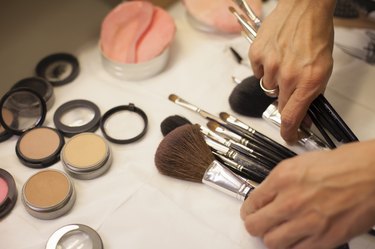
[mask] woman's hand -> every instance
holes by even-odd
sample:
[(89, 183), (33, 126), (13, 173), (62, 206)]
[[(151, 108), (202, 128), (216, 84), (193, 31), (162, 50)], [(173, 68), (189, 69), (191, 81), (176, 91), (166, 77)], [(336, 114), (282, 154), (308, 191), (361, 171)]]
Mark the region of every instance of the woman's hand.
[(338, 245), (342, 244), (355, 236), (368, 231), (375, 223), (375, 139), (374, 141), (353, 143), (344, 145), (332, 151), (306, 153), (282, 162), (272, 170), (269, 176), (249, 196), (241, 208), (241, 216), (249, 233), (262, 238), (266, 246), (271, 249), (282, 248), (290, 248), (294, 249), (307, 248), (319, 249), (324, 248), (331, 249)]
[(281, 135), (288, 143), (294, 143), (298, 140), (297, 130), (306, 114), (308, 108), (311, 103), (325, 88), (332, 71), (333, 61), (332, 57), (333, 43), (333, 12), (335, 4), (334, 0), (317, 1), (313, 0), (279, 0), (275, 10), (267, 16), (258, 32), (257, 36), (249, 51), (249, 56), (254, 73), (257, 78), (263, 77), (264, 88), (270, 89), (279, 88), (279, 109), (282, 118), (281, 129)]

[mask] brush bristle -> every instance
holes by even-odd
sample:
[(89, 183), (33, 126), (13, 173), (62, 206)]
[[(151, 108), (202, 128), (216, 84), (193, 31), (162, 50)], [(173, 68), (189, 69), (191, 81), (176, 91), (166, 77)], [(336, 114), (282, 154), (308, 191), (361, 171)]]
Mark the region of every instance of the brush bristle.
[(225, 112), (221, 112), (219, 115), (222, 120), (226, 121), (229, 117), (230, 115), (229, 114)]
[(191, 122), (187, 119), (181, 116), (177, 115), (172, 115), (174, 116), (170, 116), (163, 120), (160, 125), (161, 131), (163, 135), (164, 136), (165, 136), (173, 130), (176, 129), (176, 128), (186, 124), (191, 124)]
[(263, 113), (266, 109), (275, 99), (270, 97), (266, 95), (260, 87), (259, 81), (254, 75), (245, 79), (239, 84), (234, 88), (229, 98), (229, 102), (231, 109), (237, 113), (244, 115), (252, 117), (261, 118)]
[(207, 124), (207, 127), (212, 131), (216, 131), (216, 129), (220, 126), (217, 122), (211, 121), (210, 120)]
[(178, 96), (174, 94), (170, 94), (168, 98), (170, 101), (175, 102), (178, 98)]
[(214, 157), (210, 149), (205, 142), (203, 135), (201, 134), (199, 126), (186, 124), (173, 130), (164, 137), (157, 149), (155, 156), (155, 163), (160, 173), (176, 178), (189, 181), (198, 182), (202, 182), (205, 171), (214, 160)]

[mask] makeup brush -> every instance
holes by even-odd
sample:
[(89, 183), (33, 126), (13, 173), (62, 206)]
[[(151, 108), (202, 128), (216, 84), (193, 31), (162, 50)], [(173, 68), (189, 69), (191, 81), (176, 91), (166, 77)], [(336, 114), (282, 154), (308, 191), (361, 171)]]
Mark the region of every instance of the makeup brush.
[(237, 152), (244, 157), (249, 158), (253, 164), (253, 162), (254, 162), (268, 169), (273, 169), (271, 168), (275, 167), (275, 163), (271, 162), (268, 158), (266, 158), (257, 152), (249, 148), (242, 144), (236, 142), (227, 138), (223, 137), (211, 130), (203, 126), (200, 126), (201, 132), (208, 137), (217, 142)]
[(251, 117), (261, 118), (264, 111), (275, 99), (275, 98), (268, 97), (260, 87), (259, 80), (255, 76), (251, 76), (246, 78), (239, 84), (234, 88), (229, 97), (229, 103), (232, 110), (239, 114)]
[(187, 119), (184, 117), (177, 115), (173, 115), (166, 118), (161, 122), (160, 126), (163, 136), (165, 136), (170, 132), (176, 128), (185, 124), (191, 124), (191, 122)]
[(228, 137), (230, 139), (247, 147), (257, 153), (261, 155), (260, 158), (266, 157), (268, 161), (269, 161), (275, 165), (284, 159), (274, 154), (273, 155), (272, 151), (268, 150), (257, 145), (253, 143), (249, 140), (239, 135), (238, 134), (227, 129), (214, 121), (208, 121), (207, 126), (210, 130), (215, 132), (219, 134), (224, 137)]
[(213, 154), (218, 161), (222, 163), (226, 166), (232, 171), (236, 174), (242, 177), (246, 180), (248, 180), (252, 181), (252, 184), (256, 183), (260, 183), (264, 180), (264, 176), (259, 174), (258, 172), (252, 170), (247, 168), (242, 165), (239, 164), (232, 160), (231, 160), (224, 156), (214, 151), (212, 151)]
[(220, 116), (220, 118), (226, 122), (235, 126), (244, 132), (244, 134), (248, 135), (248, 137), (252, 137), (258, 140), (269, 146), (269, 148), (273, 148), (273, 151), (278, 154), (287, 157), (292, 157), (296, 155), (296, 153), (283, 146), (270, 138), (252, 128), (237, 118), (225, 112), (221, 112), (219, 116)]
[(185, 100), (181, 98), (175, 94), (170, 94), (168, 98), (170, 98), (168, 99), (176, 104), (188, 109), (197, 113), (204, 118), (215, 121), (223, 125), (226, 125), (220, 118), (213, 115), (201, 109)]
[(206, 144), (198, 127), (193, 125), (184, 125), (175, 129), (166, 135), (157, 148), (154, 160), (159, 173), (179, 179), (195, 182), (201, 182), (230, 195), (240, 200), (245, 200), (254, 187), (231, 171), (215, 159), (210, 149)]

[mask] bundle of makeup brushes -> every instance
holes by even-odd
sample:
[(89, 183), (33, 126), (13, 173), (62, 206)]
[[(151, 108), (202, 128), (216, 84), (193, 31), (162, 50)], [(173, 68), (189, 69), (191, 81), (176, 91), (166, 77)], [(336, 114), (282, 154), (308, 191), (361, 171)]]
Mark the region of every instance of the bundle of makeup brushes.
[[(171, 160), (156, 160), (156, 165), (161, 173), (168, 174), (165, 168), (169, 169), (180, 170), (187, 164), (183, 161), (178, 161), (184, 158), (188, 158), (193, 157), (191, 151), (187, 151), (184, 147), (190, 147), (197, 151), (206, 151), (208, 158), (212, 157), (234, 173), (243, 178), (258, 183), (262, 182), (273, 168), (281, 161), (287, 158), (294, 157), (296, 153), (254, 129), (230, 114), (223, 112), (217, 117), (188, 102), (174, 94), (171, 94), (168, 99), (179, 105), (195, 112), (207, 119), (207, 126), (192, 124), (186, 119), (176, 115), (168, 118), (163, 121), (161, 125), (162, 132), (165, 137), (156, 154), (155, 158), (163, 158), (160, 151), (164, 151), (166, 146), (172, 146), (167, 151), (176, 150), (177, 158), (172, 160), (176, 164), (167, 163), (169, 164), (160, 163)], [(186, 141), (180, 138), (184, 142), (179, 141), (178, 146), (183, 146), (177, 151), (175, 145), (164, 141), (171, 141), (170, 137), (176, 137), (175, 129), (178, 129), (178, 137), (186, 137), (197, 136), (193, 141), (197, 144), (186, 145), (190, 140)], [(165, 156), (171, 158), (172, 154), (168, 152)], [(195, 167), (197, 169), (202, 167)]]

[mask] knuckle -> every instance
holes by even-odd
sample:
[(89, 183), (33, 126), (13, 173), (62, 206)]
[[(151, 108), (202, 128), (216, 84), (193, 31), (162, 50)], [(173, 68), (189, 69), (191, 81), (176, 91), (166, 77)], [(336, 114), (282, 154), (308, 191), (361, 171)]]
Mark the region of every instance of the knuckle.
[(255, 236), (260, 236), (260, 232), (256, 225), (254, 225), (254, 223), (250, 218), (246, 218), (245, 221), (244, 226), (245, 224), (245, 228), (250, 235)]
[(263, 243), (265, 244), (268, 249), (275, 249), (279, 247), (277, 247), (279, 243), (279, 242), (275, 237), (269, 234), (266, 234), (263, 239)]

